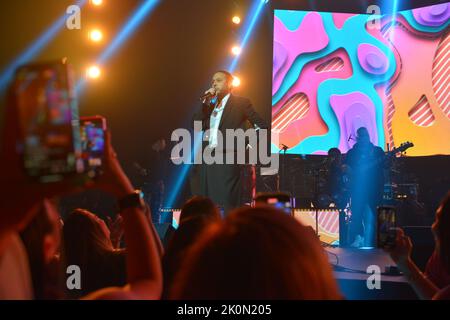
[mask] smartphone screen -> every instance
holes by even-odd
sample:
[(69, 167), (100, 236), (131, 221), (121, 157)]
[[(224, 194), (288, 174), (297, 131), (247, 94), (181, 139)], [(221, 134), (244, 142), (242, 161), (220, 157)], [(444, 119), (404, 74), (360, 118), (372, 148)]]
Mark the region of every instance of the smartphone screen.
[(82, 158), (84, 162), (85, 170), (89, 178), (97, 178), (101, 173), (104, 160), (105, 144), (105, 138), (106, 122), (105, 118), (98, 116), (93, 117), (82, 117), (80, 120), (80, 131), (82, 150)]
[(28, 175), (42, 182), (61, 181), (65, 175), (83, 171), (82, 164), (79, 160), (81, 149), (79, 138), (78, 113), (70, 71), (66, 61), (62, 60), (57, 62), (44, 64), (26, 65), (18, 68), (15, 77), (15, 97), (19, 115), (19, 124), (23, 141), (20, 143), (22, 149), (25, 169)]
[(377, 212), (377, 247), (380, 248), (391, 247), (395, 245), (396, 229), (396, 212), (395, 207), (384, 206), (382, 207), (378, 207)]
[(289, 194), (281, 193), (261, 193), (263, 194), (258, 194), (255, 199), (256, 204), (260, 203), (264, 203), (272, 206), (283, 211), (287, 214), (292, 215), (292, 205), (291, 198)]

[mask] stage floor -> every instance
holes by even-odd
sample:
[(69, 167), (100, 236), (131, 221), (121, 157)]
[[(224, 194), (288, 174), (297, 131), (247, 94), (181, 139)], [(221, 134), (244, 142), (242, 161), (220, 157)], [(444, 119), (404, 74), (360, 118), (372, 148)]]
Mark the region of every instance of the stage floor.
[[(337, 279), (362, 280), (366, 280), (371, 273), (367, 273), (367, 268), (370, 266), (377, 266), (380, 268), (382, 281), (398, 282), (407, 282), (402, 275), (390, 275), (384, 274), (385, 270), (385, 267), (391, 266), (395, 266), (395, 264), (390, 257), (389, 254), (380, 249), (373, 248), (369, 249), (340, 248), (324, 247), (329, 257), (329, 261), (334, 267), (334, 273)], [(338, 261), (336, 258), (337, 255)]]
[[(395, 264), (387, 253), (380, 249), (367, 249), (339, 248), (325, 247), (330, 262), (333, 266), (335, 277), (345, 298), (351, 300), (380, 300), (417, 299), (417, 297), (412, 289), (403, 275), (393, 275), (385, 273), (385, 268), (389, 266), (395, 266)], [(368, 283), (374, 283), (368, 279), (374, 274), (367, 269), (371, 266), (377, 266), (381, 272), (380, 277), (380, 288), (369, 289)]]

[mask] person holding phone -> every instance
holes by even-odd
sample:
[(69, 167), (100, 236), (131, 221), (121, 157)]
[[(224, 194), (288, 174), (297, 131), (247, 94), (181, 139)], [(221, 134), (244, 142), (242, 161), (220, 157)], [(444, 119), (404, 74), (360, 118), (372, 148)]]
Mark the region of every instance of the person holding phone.
[[(5, 118), (0, 147), (0, 167), (2, 171), (0, 182), (2, 186), (2, 196), (6, 201), (0, 201), (0, 297), (7, 299), (32, 299), (30, 272), (28, 267), (26, 254), (17, 235), (31, 220), (37, 213), (37, 207), (42, 200), (83, 190), (86, 187), (78, 187), (73, 184), (73, 180), (66, 178), (60, 181), (52, 183), (41, 183), (30, 180), (23, 167), (23, 156), (17, 150), (17, 144), (23, 137), (20, 126), (20, 117), (13, 94), (14, 86), (8, 95), (8, 100), (5, 110)], [(117, 156), (111, 144), (110, 134), (106, 131), (105, 146), (105, 161), (104, 172), (98, 180), (92, 181), (90, 187), (101, 189), (115, 196), (119, 202), (123, 219), (124, 232), (127, 243), (127, 285), (119, 288), (105, 288), (93, 293), (85, 298), (92, 299), (159, 299), (162, 291), (162, 272), (160, 262), (161, 250), (158, 246), (156, 231), (151, 227), (146, 217), (148, 207), (144, 206), (118, 161)]]
[(81, 144), (79, 140), (78, 113), (73, 84), (74, 80), (72, 76), (71, 68), (66, 59), (62, 59), (45, 63), (34, 63), (21, 66), (17, 68), (11, 94), (18, 112), (18, 118), (21, 138), (20, 145), (23, 166), (29, 177), (41, 182), (48, 183), (59, 181), (70, 175), (82, 172), (83, 168), (79, 155), (81, 151)]
[(405, 276), (412, 287), (420, 299), (450, 299), (450, 192), (448, 192), (437, 209), (435, 221), (432, 226), (432, 230), (435, 237), (435, 250), (429, 259), (424, 274), (418, 267), (411, 258), (411, 254), (413, 246), (411, 239), (404, 233), (402, 229), (396, 229), (396, 235), (395, 244), (385, 249)]
[(80, 120), (81, 153), (81, 157), (84, 162), (84, 169), (90, 179), (96, 179), (102, 174), (105, 149), (105, 133), (107, 129), (106, 120), (104, 117), (98, 116), (94, 116), (90, 117), (81, 117)]

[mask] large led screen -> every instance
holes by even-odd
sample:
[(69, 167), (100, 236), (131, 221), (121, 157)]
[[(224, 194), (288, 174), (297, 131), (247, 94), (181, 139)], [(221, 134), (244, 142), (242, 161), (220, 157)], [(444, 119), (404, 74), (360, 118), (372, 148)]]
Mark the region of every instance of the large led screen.
[(325, 154), (331, 147), (337, 147), (345, 154), (355, 143), (356, 130), (363, 126), (368, 129), (373, 143), (384, 148), (397, 146), (406, 141), (414, 142), (414, 147), (408, 150), (408, 155), (418, 156), (450, 153), (450, 91), (449, 87), (450, 47), (449, 23), (450, 17), (450, 2), (442, 4), (384, 15), (333, 13), (285, 10), (275, 10), (274, 18), (272, 109), (272, 152), (279, 152), (281, 144), (288, 146), (288, 154)]

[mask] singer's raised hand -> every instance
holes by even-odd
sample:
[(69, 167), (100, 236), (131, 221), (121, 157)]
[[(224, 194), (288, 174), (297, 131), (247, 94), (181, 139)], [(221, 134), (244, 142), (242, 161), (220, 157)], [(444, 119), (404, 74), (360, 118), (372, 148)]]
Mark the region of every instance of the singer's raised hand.
[(207, 99), (210, 99), (216, 95), (216, 91), (215, 88), (210, 88), (200, 97), (200, 101), (204, 104), (210, 100)]
[(216, 92), (215, 88), (212, 88), (208, 89), (206, 92), (205, 90), (205, 95), (209, 95), (213, 96), (217, 93)]

